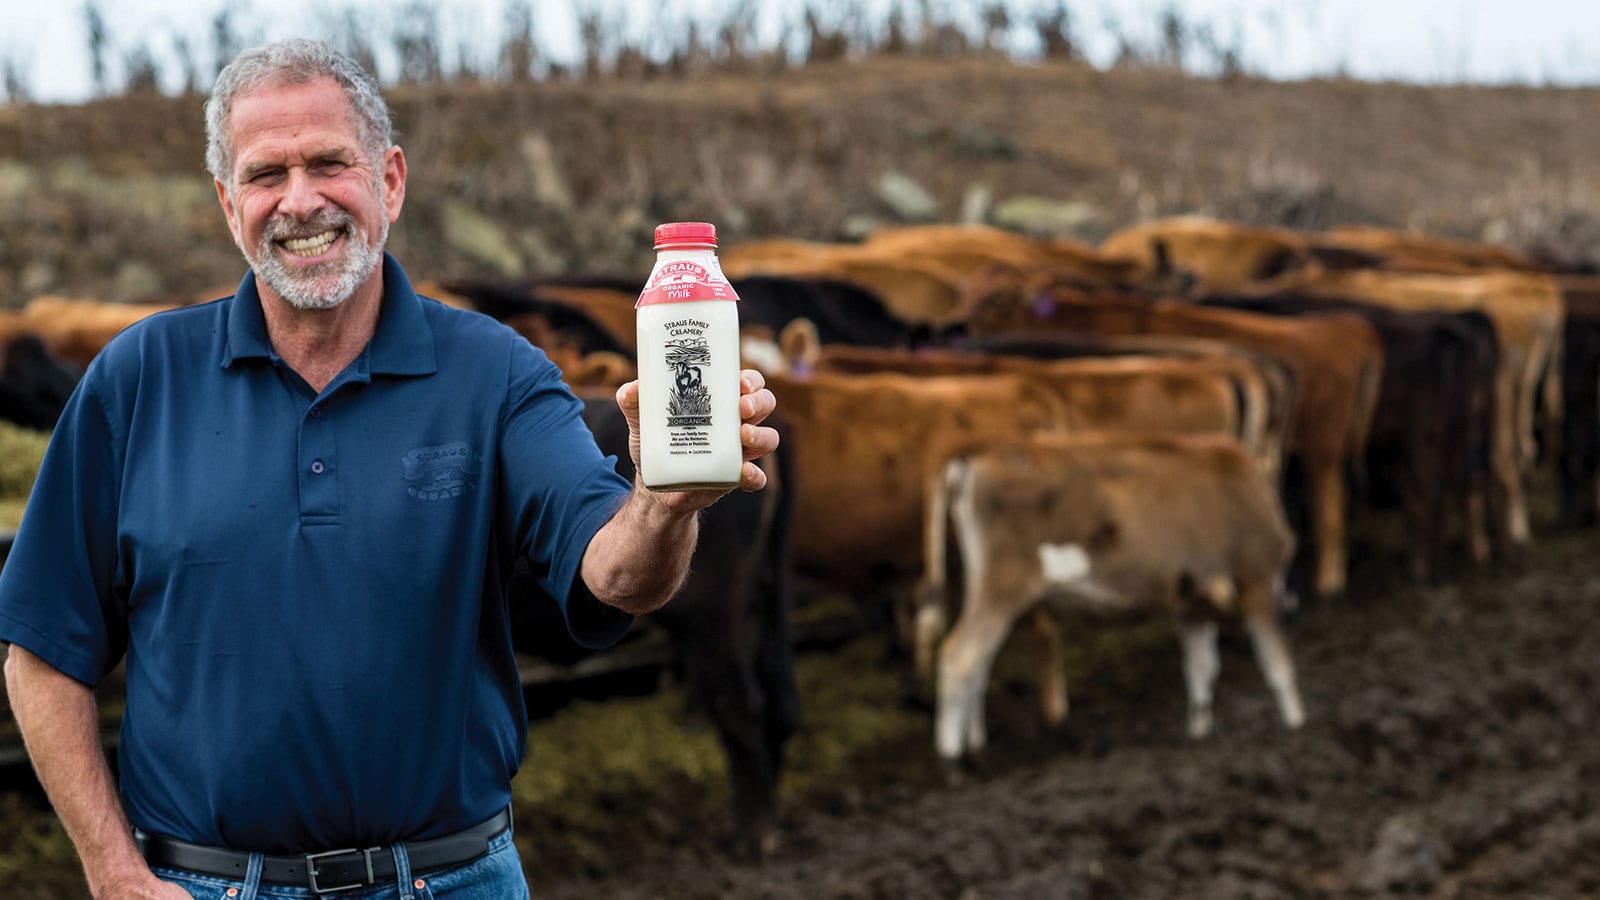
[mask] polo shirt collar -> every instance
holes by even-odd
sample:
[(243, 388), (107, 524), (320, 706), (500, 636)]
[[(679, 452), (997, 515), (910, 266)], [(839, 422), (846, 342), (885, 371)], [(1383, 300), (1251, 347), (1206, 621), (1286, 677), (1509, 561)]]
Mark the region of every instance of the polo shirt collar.
[[(428, 375), (437, 371), (434, 334), (420, 300), (398, 262), (391, 254), (385, 251), (382, 266), (384, 291), (376, 330), (364, 352), (371, 375)], [(267, 335), (264, 317), (253, 271), (247, 271), (228, 307), (227, 337), (222, 356), (222, 365), (227, 368), (239, 360), (249, 358), (276, 359)]]

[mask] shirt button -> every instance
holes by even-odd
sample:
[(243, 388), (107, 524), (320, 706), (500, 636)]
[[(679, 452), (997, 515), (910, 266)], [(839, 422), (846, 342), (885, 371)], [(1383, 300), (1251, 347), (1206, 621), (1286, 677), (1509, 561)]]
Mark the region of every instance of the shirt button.
[(317, 406), (313, 406), (309, 413), (311, 417), (315, 418), (319, 417), (322, 413), (321, 407)]
[(325, 464), (319, 459), (312, 461), (310, 468), (312, 473), (319, 475), (325, 471)]

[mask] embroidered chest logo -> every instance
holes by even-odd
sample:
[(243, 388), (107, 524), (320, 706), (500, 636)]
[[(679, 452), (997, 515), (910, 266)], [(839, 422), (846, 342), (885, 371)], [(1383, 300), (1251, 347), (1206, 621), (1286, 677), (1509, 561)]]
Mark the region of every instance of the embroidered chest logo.
[(477, 487), (474, 472), (474, 454), (471, 447), (462, 441), (442, 445), (418, 447), (407, 452), (402, 458), (404, 477), (408, 483), (407, 492), (410, 496), (423, 500), (440, 500), (458, 496)]

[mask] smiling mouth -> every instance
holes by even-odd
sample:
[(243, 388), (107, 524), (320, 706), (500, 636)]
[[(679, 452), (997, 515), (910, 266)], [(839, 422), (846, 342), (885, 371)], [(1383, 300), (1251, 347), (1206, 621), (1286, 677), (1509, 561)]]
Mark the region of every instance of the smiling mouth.
[(339, 233), (338, 229), (332, 229), (309, 237), (284, 239), (278, 243), (293, 255), (305, 258), (315, 257), (323, 253), (336, 239)]

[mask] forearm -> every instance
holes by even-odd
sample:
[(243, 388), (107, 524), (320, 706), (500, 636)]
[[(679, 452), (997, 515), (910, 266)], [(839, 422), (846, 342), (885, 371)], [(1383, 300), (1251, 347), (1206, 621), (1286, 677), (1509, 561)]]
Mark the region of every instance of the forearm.
[(586, 586), (601, 601), (634, 614), (645, 614), (665, 604), (682, 587), (698, 537), (698, 511), (671, 507), (657, 495), (637, 483), (620, 510), (595, 534), (584, 555), (580, 572)]
[(155, 881), (135, 844), (99, 741), (96, 701), (92, 689), (59, 672), (23, 648), (11, 646), (5, 665), (6, 685), (13, 713), (40, 781), (79, 854), (93, 896), (131, 896), (126, 887)]

